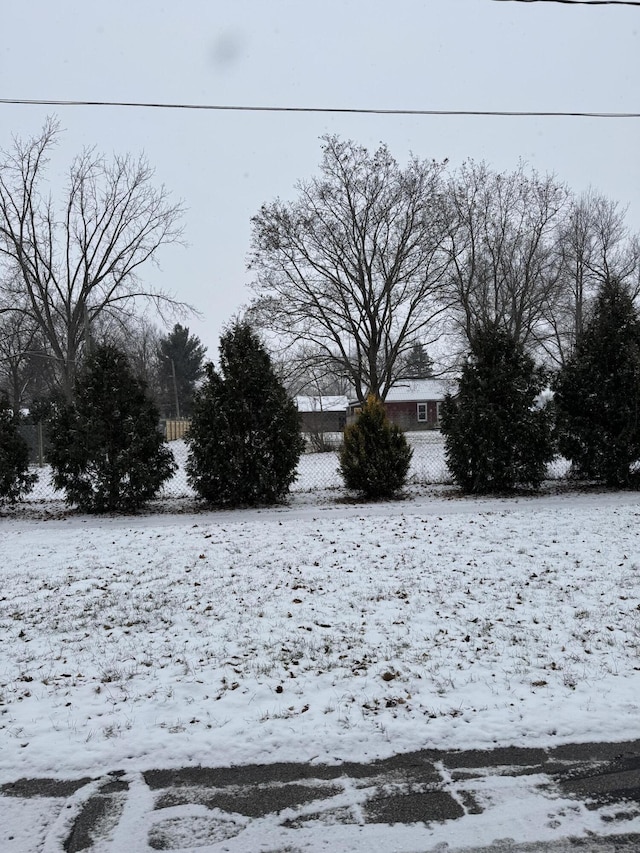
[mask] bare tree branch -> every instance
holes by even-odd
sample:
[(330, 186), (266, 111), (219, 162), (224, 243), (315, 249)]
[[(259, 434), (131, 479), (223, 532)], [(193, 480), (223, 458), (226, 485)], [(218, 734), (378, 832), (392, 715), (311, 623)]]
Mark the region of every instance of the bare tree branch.
[(559, 266), (557, 258), (557, 229), (564, 216), (568, 201), (568, 190), (551, 177), (540, 177), (533, 171), (527, 172), (522, 164), (512, 173), (494, 173), (483, 163), (468, 162), (449, 180), (448, 203), (451, 209), (448, 248), (451, 263), (449, 285), (456, 304), (454, 319), (466, 347), (479, 327), (499, 322), (525, 346), (536, 346), (549, 336), (547, 318), (559, 294)]
[(438, 339), (448, 304), (442, 286), (449, 261), (442, 247), (446, 232), (441, 193), (444, 164), (414, 159), (402, 170), (384, 145), (372, 154), (357, 144), (328, 135), (324, 140), (320, 177), (297, 184), (298, 200), (289, 204), (277, 201), (264, 205), (253, 219), (253, 240), (249, 266), (255, 273), (253, 315), (274, 334), (283, 338), (289, 348), (302, 342), (337, 372), (348, 375), (360, 400), (370, 392), (384, 398), (392, 384), (400, 379), (405, 357), (419, 338), (421, 342)]
[(626, 211), (619, 208), (618, 204), (593, 191), (589, 191), (578, 198), (574, 198), (566, 216), (560, 225), (558, 235), (559, 266), (561, 287), (558, 300), (547, 320), (553, 333), (548, 350), (559, 365), (564, 364), (582, 334), (592, 303), (601, 285), (615, 278), (623, 284), (635, 300), (640, 292), (640, 245), (637, 235), (631, 235), (625, 222)]
[(58, 214), (50, 197), (43, 193), (48, 158), (59, 134), (57, 122), (50, 118), (39, 135), (26, 141), (16, 139), (10, 151), (0, 152), (0, 260), (4, 269), (5, 299), (14, 295), (34, 323), (60, 366), (60, 386), (66, 397), (71, 395), (79, 357), (91, 323), (103, 315), (131, 315), (137, 299), (151, 300), (156, 306), (186, 307), (168, 294), (145, 285), (138, 276), (143, 265), (155, 261), (160, 246), (182, 242), (182, 204), (173, 202), (165, 188), (153, 186), (154, 172), (143, 157), (117, 157), (110, 162), (89, 148), (71, 163), (64, 201)]

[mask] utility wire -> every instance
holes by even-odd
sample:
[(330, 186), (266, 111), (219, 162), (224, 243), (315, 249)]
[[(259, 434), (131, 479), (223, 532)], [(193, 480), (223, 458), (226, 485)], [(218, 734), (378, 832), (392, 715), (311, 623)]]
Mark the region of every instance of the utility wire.
[(559, 3), (569, 5), (583, 5), (587, 6), (606, 5), (635, 6), (640, 6), (639, 0), (493, 0), (496, 2), (509, 2), (532, 3)]
[[(640, 118), (640, 113), (624, 112), (556, 111), (467, 110), (393, 109), (283, 106), (231, 105), (189, 103), (68, 100), (40, 99), (20, 99), (0, 98), (0, 105), (21, 105), (89, 107), (115, 107), (180, 110), (291, 113), (371, 114), (376, 115), (423, 116), (473, 116), (496, 117), (578, 117), (612, 119)], [(539, 2), (539, 0), (517, 0), (517, 2)]]

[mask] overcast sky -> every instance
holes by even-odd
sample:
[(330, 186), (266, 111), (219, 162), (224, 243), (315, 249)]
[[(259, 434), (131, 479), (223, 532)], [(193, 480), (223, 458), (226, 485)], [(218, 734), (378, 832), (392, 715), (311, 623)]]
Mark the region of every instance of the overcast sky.
[[(462, 0), (240, 0), (187, 0), (171, 3), (154, 0), (110, 0), (109, 4), (80, 0), (25, 0), (3, 4), (0, 38), (0, 98), (174, 102), (238, 105), (353, 108), (640, 112), (640, 8)], [(295, 181), (313, 176), (320, 161), (320, 136), (332, 132), (374, 148), (384, 141), (402, 163), (409, 153), (459, 164), (467, 158), (484, 159), (497, 169), (513, 169), (522, 158), (541, 172), (551, 172), (578, 192), (591, 187), (629, 207), (628, 222), (640, 232), (640, 119), (428, 117), (255, 113), (118, 108), (0, 105), (0, 148), (9, 146), (13, 135), (37, 134), (47, 115), (56, 114), (65, 130), (52, 170), (62, 176), (73, 154), (90, 144), (107, 153), (145, 152), (162, 183), (189, 208), (184, 223), (188, 248), (168, 247), (159, 254), (161, 269), (142, 272), (150, 281), (198, 307), (203, 318), (187, 322), (215, 356), (220, 331), (248, 299), (246, 261), (252, 216), (264, 202), (293, 196)]]

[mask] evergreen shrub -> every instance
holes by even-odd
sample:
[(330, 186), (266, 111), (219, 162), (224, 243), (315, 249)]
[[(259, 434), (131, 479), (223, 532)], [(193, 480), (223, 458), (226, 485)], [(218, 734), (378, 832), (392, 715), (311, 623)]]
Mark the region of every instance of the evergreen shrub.
[(47, 456), (53, 471), (53, 481), (56, 488), (64, 490), (67, 503), (76, 505), (80, 510), (91, 513), (135, 511), (156, 495), (162, 485), (176, 470), (173, 455), (159, 430), (159, 412), (147, 395), (145, 383), (133, 374), (125, 355), (113, 346), (105, 345), (96, 349), (76, 381), (74, 399), (69, 403), (59, 404), (50, 421), (50, 448)]
[(640, 321), (632, 297), (626, 288), (617, 280), (606, 280), (596, 299), (592, 315), (578, 341), (572, 356), (559, 373), (554, 384), (559, 451), (572, 462), (576, 477), (600, 480), (613, 487), (638, 487), (640, 480), (638, 469), (640, 461)]
[(7, 396), (3, 394), (0, 398), (0, 503), (13, 503), (32, 490), (34, 484), (37, 479), (36, 475), (29, 472), (29, 452), (27, 443), (18, 432), (17, 423)]
[(354, 490), (371, 499), (382, 499), (392, 497), (406, 484), (412, 453), (405, 436), (398, 426), (389, 422), (382, 402), (371, 394), (357, 416), (356, 421), (345, 428), (343, 444), (339, 456), (339, 469), (347, 488)]
[(508, 492), (518, 487), (539, 488), (548, 464), (555, 456), (552, 432), (552, 416), (550, 407), (542, 402), (541, 394), (547, 385), (545, 374), (524, 351), (522, 345), (506, 330), (493, 324), (476, 331), (471, 342), (471, 350), (462, 369), (456, 395), (448, 395), (442, 404), (441, 427), (444, 436), (447, 463), (455, 482), (467, 493)]
[(205, 381), (195, 394), (190, 428), (187, 437), (189, 452), (186, 468), (189, 482), (200, 497), (215, 506), (233, 506), (273, 504), (283, 500), (296, 477), (296, 469), (304, 447), (298, 411), (275, 372), (269, 355), (250, 325), (244, 322), (236, 322), (224, 333), (220, 341), (220, 372), (211, 363), (205, 366)]

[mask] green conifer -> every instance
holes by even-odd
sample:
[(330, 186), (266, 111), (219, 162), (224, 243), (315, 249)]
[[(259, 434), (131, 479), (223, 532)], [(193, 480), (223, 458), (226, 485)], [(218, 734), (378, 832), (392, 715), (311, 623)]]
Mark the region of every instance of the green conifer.
[(604, 282), (597, 297), (592, 315), (570, 359), (558, 375), (554, 385), (559, 451), (573, 462), (576, 476), (604, 481), (608, 485), (618, 487), (639, 486), (637, 466), (640, 461), (640, 321), (630, 293), (619, 281), (612, 279)]
[(220, 340), (220, 373), (210, 363), (206, 366), (204, 384), (196, 391), (190, 429), (187, 438), (189, 453), (187, 464), (188, 480), (199, 496), (214, 506), (232, 506), (272, 504), (283, 500), (295, 479), (298, 462), (304, 447), (298, 411), (275, 372), (268, 354), (258, 337), (246, 322), (237, 322), (227, 330)]
[(371, 499), (391, 498), (406, 484), (412, 453), (405, 436), (398, 426), (389, 422), (382, 402), (374, 396), (370, 395), (358, 415), (356, 421), (345, 428), (344, 439), (339, 458), (340, 470), (347, 488), (354, 490)]
[(510, 333), (494, 323), (476, 331), (471, 342), (471, 351), (462, 370), (456, 395), (446, 397), (442, 407), (441, 428), (444, 435), (447, 463), (456, 483), (467, 493), (507, 492), (519, 486), (538, 488), (544, 478), (547, 465), (554, 456), (551, 411), (539, 401), (546, 384), (545, 376)]
[(34, 473), (29, 473), (29, 453), (27, 443), (18, 432), (16, 419), (14, 415), (7, 394), (1, 394), (0, 399), (0, 503), (13, 503), (32, 489), (37, 477)]
[(113, 346), (107, 345), (96, 349), (76, 381), (73, 401), (58, 408), (51, 421), (50, 432), (51, 446), (48, 455), (53, 471), (53, 481), (56, 488), (65, 490), (67, 502), (86, 512), (134, 511), (156, 495), (164, 482), (171, 477), (176, 468), (171, 452), (158, 428), (159, 412), (146, 394), (145, 384), (132, 373), (125, 355)]

